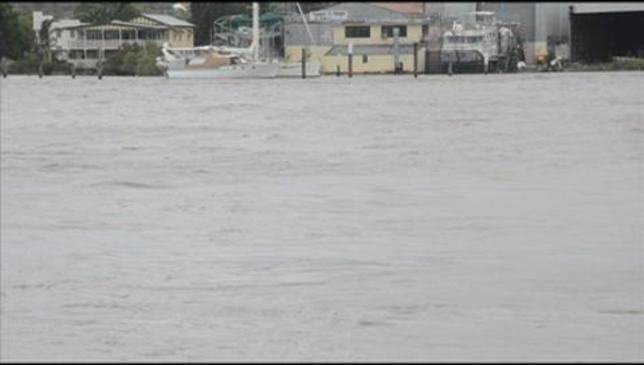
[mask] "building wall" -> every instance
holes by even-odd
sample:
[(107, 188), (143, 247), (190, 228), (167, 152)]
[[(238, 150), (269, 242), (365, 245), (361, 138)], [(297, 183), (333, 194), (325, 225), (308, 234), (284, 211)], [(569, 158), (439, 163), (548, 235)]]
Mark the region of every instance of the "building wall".
[[(381, 38), (381, 24), (374, 24), (370, 25), (370, 38), (345, 38), (345, 27), (355, 25), (359, 26), (365, 24), (344, 24), (334, 27), (334, 45), (345, 45), (351, 43), (355, 45), (392, 45), (394, 41), (393, 37), (385, 38)], [(407, 24), (407, 33), (406, 37), (399, 37), (399, 44), (409, 44), (422, 41), (422, 25), (418, 24)], [(399, 25), (405, 25), (403, 22)]]
[[(394, 54), (376, 55), (368, 55), (368, 63), (362, 63), (362, 54), (354, 54), (353, 63), (353, 72), (358, 73), (381, 73), (394, 72)], [(332, 47), (328, 46), (309, 47), (311, 59), (321, 63), (321, 73), (335, 73), (339, 64), (342, 73), (348, 72), (348, 57), (345, 55), (326, 55)], [(301, 46), (292, 46), (286, 48), (286, 57), (289, 62), (301, 62)], [(400, 54), (400, 61), (403, 62), (403, 70), (406, 72), (413, 72), (413, 54)], [(425, 49), (419, 47), (418, 52), (418, 70), (421, 74), (425, 68)]]
[[(377, 55), (368, 55), (367, 63), (363, 63), (363, 55), (354, 53), (352, 71), (356, 74), (370, 74), (393, 73), (395, 69), (394, 64), (394, 56), (389, 54)], [(340, 73), (348, 73), (348, 57), (344, 55), (338, 55), (336, 56), (325, 56), (322, 61), (322, 73), (335, 73), (339, 65)], [(414, 61), (413, 54), (400, 54), (399, 59), (403, 64), (403, 71), (409, 73), (413, 72)], [(418, 48), (418, 72), (422, 73), (424, 69), (424, 61), (425, 49)]]
[(548, 52), (548, 38), (553, 37), (559, 40), (567, 40), (569, 45), (570, 39), (569, 7), (573, 3), (563, 3), (536, 3), (535, 16), (535, 37), (534, 52), (537, 57), (542, 56), (547, 58)]
[[(399, 37), (399, 44), (406, 45), (421, 42), (423, 37), (423, 24), (415, 23), (403, 14), (389, 11), (384, 7), (363, 3), (341, 3), (325, 10), (344, 10), (348, 12), (350, 20), (344, 24), (332, 23), (309, 23), (316, 44), (312, 46), (310, 40), (303, 23), (295, 22), (286, 24), (285, 39), (285, 52), (287, 60), (293, 62), (301, 62), (302, 47), (308, 46), (312, 59), (321, 62), (321, 73), (334, 74), (339, 66), (342, 73), (348, 72), (348, 57), (344, 55), (337, 55), (327, 54), (335, 46), (346, 46), (350, 43), (356, 45), (380, 45), (391, 46), (394, 42), (393, 37), (382, 38), (381, 33), (382, 25), (405, 25), (407, 29), (405, 37)], [(353, 72), (357, 74), (364, 73), (391, 73), (395, 71), (393, 54), (375, 54), (367, 55), (367, 62), (363, 64), (363, 55), (356, 52), (353, 56)], [(362, 26), (366, 25), (370, 27), (370, 38), (345, 38), (345, 26)], [(404, 72), (413, 72), (414, 58), (412, 53), (400, 54), (399, 59), (402, 63)], [(418, 72), (423, 72), (424, 68), (425, 50), (419, 46), (418, 53)]]
[(74, 29), (73, 31), (74, 37), (72, 37), (72, 29), (57, 29), (50, 32), (50, 46), (52, 50), (67, 50), (71, 49), (72, 45), (72, 41), (78, 40), (78, 32)]
[[(305, 25), (301, 22), (292, 22), (285, 25), (285, 46), (295, 46), (312, 45), (310, 38)], [(316, 46), (326, 45), (327, 46), (333, 45), (333, 40), (334, 34), (333, 29), (334, 25), (330, 23), (309, 22), (308, 25), (314, 40)]]
[(170, 47), (187, 48), (194, 47), (193, 29), (189, 27), (174, 27), (169, 29), (168, 36), (168, 42)]
[(644, 12), (644, 3), (640, 2), (614, 2), (600, 2), (594, 3), (590, 2), (578, 3), (571, 3), (575, 7), (574, 13), (577, 14), (606, 13), (629, 12)]
[[(183, 48), (194, 47), (194, 29), (191, 27), (169, 27), (169, 30), (167, 38), (168, 43), (170, 47)], [(142, 16), (133, 19), (131, 22), (140, 24), (149, 25), (162, 25), (157, 22)]]
[[(321, 62), (327, 52), (331, 50), (332, 46), (308, 46), (308, 51), (310, 55), (310, 60), (315, 60)], [(287, 46), (285, 50), (286, 55), (285, 56), (288, 62), (301, 62), (301, 51), (303, 46)]]

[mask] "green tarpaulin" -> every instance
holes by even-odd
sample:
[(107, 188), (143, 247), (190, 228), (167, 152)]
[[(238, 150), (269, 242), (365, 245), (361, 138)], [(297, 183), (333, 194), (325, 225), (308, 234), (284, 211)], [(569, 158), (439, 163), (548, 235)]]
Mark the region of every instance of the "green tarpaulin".
[[(252, 17), (242, 14), (223, 17), (217, 21), (226, 21), (233, 29), (237, 29), (240, 27), (252, 27)], [(260, 27), (269, 27), (275, 25), (283, 20), (282, 16), (269, 12), (260, 16)]]

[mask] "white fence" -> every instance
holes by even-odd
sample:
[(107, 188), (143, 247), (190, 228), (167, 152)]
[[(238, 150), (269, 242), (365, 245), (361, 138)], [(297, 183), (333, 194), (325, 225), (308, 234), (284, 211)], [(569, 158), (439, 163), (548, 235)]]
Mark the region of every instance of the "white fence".
[(162, 46), (164, 40), (144, 40), (138, 39), (140, 40), (87, 40), (71, 41), (71, 49), (100, 49), (98, 48), (107, 49), (117, 49), (126, 44), (134, 45), (135, 44), (144, 45), (148, 42), (152, 42), (157, 45)]

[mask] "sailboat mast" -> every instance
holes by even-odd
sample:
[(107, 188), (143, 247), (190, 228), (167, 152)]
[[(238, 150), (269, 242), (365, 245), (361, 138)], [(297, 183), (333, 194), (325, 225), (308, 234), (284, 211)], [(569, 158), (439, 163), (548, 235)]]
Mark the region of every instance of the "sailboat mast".
[(311, 45), (315, 45), (315, 40), (313, 36), (305, 16), (304, 12), (303, 12), (299, 2), (296, 2), (297, 7), (299, 12), (301, 16), (306, 29), (310, 40), (311, 41)]
[(253, 38), (252, 42), (253, 46), (253, 56), (256, 61), (259, 60), (259, 2), (253, 2), (252, 5), (253, 19), (253, 23), (252, 34)]

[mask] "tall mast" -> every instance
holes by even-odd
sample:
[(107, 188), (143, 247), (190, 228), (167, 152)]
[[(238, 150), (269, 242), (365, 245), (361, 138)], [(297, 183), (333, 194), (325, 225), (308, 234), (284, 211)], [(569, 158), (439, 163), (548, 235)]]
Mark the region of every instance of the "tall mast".
[(311, 45), (315, 46), (315, 40), (313, 36), (303, 11), (302, 10), (302, 9), (299, 2), (296, 2), (297, 7), (299, 12), (301, 16), (306, 29), (311, 42)]
[(255, 61), (259, 60), (259, 2), (252, 2), (253, 21), (253, 25), (252, 34), (253, 38), (252, 42), (253, 46), (253, 54)]

